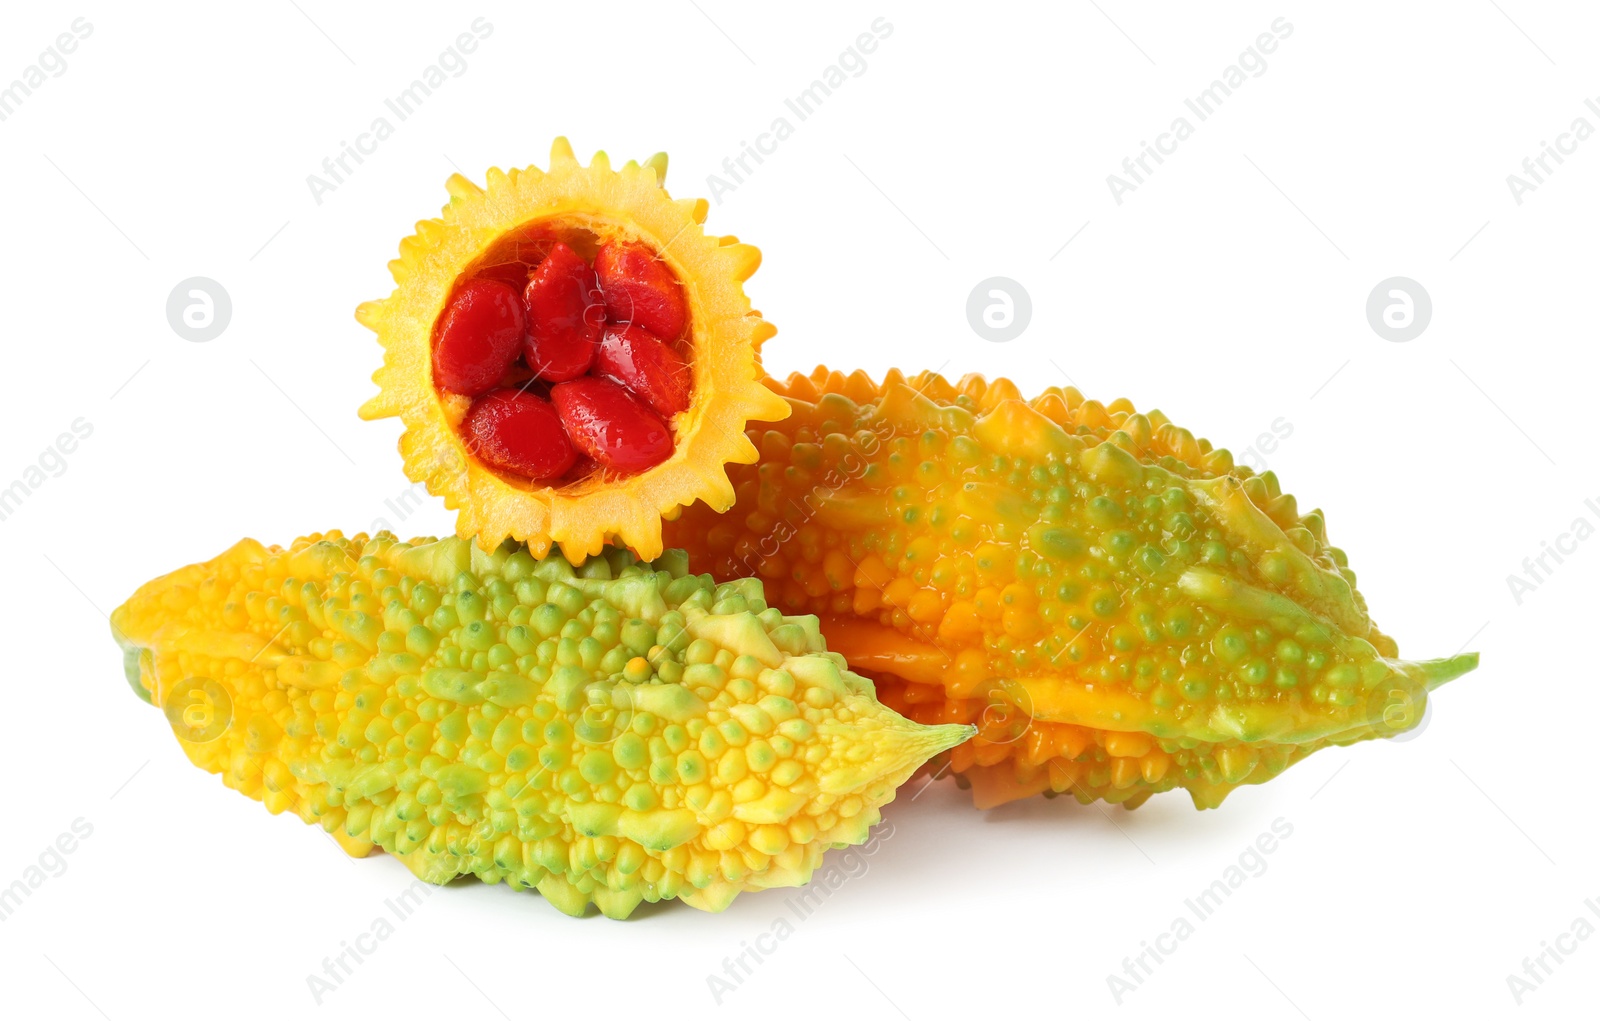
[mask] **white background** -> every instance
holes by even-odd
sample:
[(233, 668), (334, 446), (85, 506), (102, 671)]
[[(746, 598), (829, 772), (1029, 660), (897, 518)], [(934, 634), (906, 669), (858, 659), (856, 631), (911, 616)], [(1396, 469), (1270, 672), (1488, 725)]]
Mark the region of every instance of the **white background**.
[[(1518, 604), (1506, 580), (1581, 517), (1600, 525), (1594, 434), (1594, 236), (1600, 139), (1589, 139), (1519, 205), (1505, 179), (1578, 117), (1600, 89), (1596, 11), (1535, 0), (1419, 5), (1230, 4), (1223, 13), (1106, 0), (1035, 6), (993, 2), (945, 15), (911, 3), (760, 8), (734, 3), (357, 5), (275, 0), (253, 5), (10, 5), (0, 35), (0, 84), (18, 74), (80, 15), (94, 32), (0, 127), (6, 230), (0, 253), (8, 343), (0, 487), (23, 474), (77, 417), (94, 432), (0, 527), (5, 673), (1, 886), (11, 883), (80, 816), (94, 832), (0, 929), (0, 1010), (12, 1017), (390, 1016), (1129, 1017), (1576, 1016), (1600, 994), (1600, 936), (1585, 942), (1517, 1007), (1506, 980), (1600, 900), (1591, 788), (1599, 541), (1586, 541)], [(315, 829), (265, 811), (187, 764), (160, 715), (129, 694), (103, 615), (144, 580), (253, 536), (272, 543), (331, 527), (437, 533), (452, 523), (434, 500), (401, 519), (385, 505), (409, 491), (395, 449), (399, 423), (357, 420), (380, 350), (351, 310), (391, 289), (385, 265), (414, 221), (437, 214), (449, 173), (545, 161), (553, 135), (622, 160), (669, 149), (674, 193), (708, 195), (706, 177), (783, 114), (795, 134), (713, 209), (708, 226), (760, 245), (766, 261), (747, 289), (781, 332), (765, 349), (769, 370), (905, 367), (1009, 375), (1030, 393), (1068, 380), (1104, 402), (1124, 395), (1241, 454), (1281, 418), (1293, 433), (1264, 458), (1305, 508), (1322, 507), (1381, 626), (1417, 659), (1479, 648), (1484, 666), (1441, 692), (1416, 739), (1328, 751), (1204, 814), (1174, 792), (1134, 812), (1039, 799), (980, 814), (948, 780), (886, 809), (894, 836), (718, 1008), (706, 980), (786, 911), (783, 893), (744, 895), (719, 916), (671, 906), (624, 923), (562, 916), (534, 895), (469, 884), (440, 890), (318, 1008), (305, 983), (411, 879), (394, 859), (345, 860)], [(481, 15), (494, 31), (453, 77), (319, 205), (305, 181)], [(1117, 205), (1105, 181), (1281, 16), (1294, 33), (1146, 182)], [(1294, 829), (1253, 877), (1118, 1006), (1106, 981), (1279, 818)], [(1369, 290), (1393, 274), (1415, 278), (1432, 294), (1433, 322), (1409, 344), (1380, 339), (1363, 313)], [(1034, 319), (1014, 343), (980, 341), (963, 312), (974, 283), (1001, 274), (1028, 288)], [(174, 283), (201, 274), (232, 294), (232, 323), (211, 343), (180, 340), (163, 312)], [(783, 108), (881, 15), (894, 33), (804, 124)]]

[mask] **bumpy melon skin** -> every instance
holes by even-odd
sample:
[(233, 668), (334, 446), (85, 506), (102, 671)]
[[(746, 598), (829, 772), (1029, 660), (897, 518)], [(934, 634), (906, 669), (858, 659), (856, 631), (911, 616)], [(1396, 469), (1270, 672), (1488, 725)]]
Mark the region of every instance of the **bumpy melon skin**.
[[(781, 419), (788, 407), (760, 383), (759, 347), (777, 331), (752, 309), (742, 285), (761, 263), (759, 250), (731, 236), (710, 236), (701, 228), (709, 207), (703, 199), (673, 200), (663, 188), (666, 154), (613, 169), (605, 152), (596, 153), (587, 167), (580, 165), (566, 139), (557, 138), (548, 169), (490, 170), (483, 188), (456, 174), (446, 183), (452, 199), (439, 218), (420, 222), (389, 267), (398, 287), (388, 298), (361, 304), (356, 318), (378, 334), (385, 362), (372, 376), (381, 391), (361, 407), (362, 418), (400, 417), (406, 426), (399, 443), (407, 475), (458, 511), (457, 534), (492, 550), (508, 537), (524, 542), (540, 557), (556, 542), (571, 561), (580, 562), (614, 540), (649, 560), (662, 553), (660, 522), (698, 499), (720, 511), (733, 501), (724, 465), (753, 462), (757, 453), (743, 435), (748, 422)], [(470, 401), (438, 392), (432, 383), (432, 330), (459, 278), (510, 231), (537, 222), (581, 226), (600, 239), (640, 242), (654, 250), (682, 283), (689, 311), (693, 403), (673, 420), (677, 448), (667, 462), (622, 480), (591, 479), (559, 488), (502, 476), (472, 457), (457, 430)]]
[(442, 884), (462, 874), (539, 891), (559, 909), (577, 916), (592, 902), (607, 916), (624, 918), (641, 903), (677, 898), (697, 908), (718, 912), (742, 891), (804, 884), (828, 847), (863, 842), (897, 786), (930, 756), (970, 737), (971, 727), (917, 725), (878, 703), (868, 682), (826, 649), (814, 617), (786, 617), (765, 605), (756, 580), (721, 584), (686, 574), (681, 553), (645, 565), (617, 549), (575, 567), (558, 555), (536, 560), (523, 544), (507, 543), (491, 555), (459, 538), (411, 540), (330, 532), (298, 539), (285, 550), (246, 539), (211, 561), (186, 567), (144, 585), (111, 618), (137, 692), (163, 710), (189, 759), (278, 814), (287, 810), (326, 829), (354, 857), (380, 848), (399, 857), (421, 880)]
[(1154, 411), (1139, 415), (1125, 399), (1107, 406), (1059, 388), (1026, 402), (1010, 381), (889, 373), (882, 382), (822, 369), (769, 384), (794, 410), (782, 424), (749, 430), (761, 462), (733, 473), (737, 504), (722, 516), (692, 510), (666, 528), (667, 542), (685, 547), (695, 570), (765, 579), (769, 599), (787, 612), (819, 614), (830, 645), (876, 682), (885, 703), (922, 722), (977, 724), (980, 733), (944, 760), (982, 808), (1041, 792), (1136, 806), (1154, 793), (1184, 787), (1199, 808), (1215, 807), (1239, 785), (1266, 781), (1317, 749), (1403, 732), (1420, 722), (1429, 690), (1477, 665), (1476, 653), (1420, 663), (1398, 660), (1396, 644), (1373, 625), (1342, 551), (1328, 545), (1322, 512), (1301, 513), (1271, 472), (1258, 475)]

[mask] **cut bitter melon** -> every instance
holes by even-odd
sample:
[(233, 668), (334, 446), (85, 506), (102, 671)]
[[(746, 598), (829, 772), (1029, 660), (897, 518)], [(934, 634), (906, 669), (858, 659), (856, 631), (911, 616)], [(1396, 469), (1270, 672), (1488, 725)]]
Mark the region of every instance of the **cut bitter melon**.
[(818, 613), (830, 645), (877, 682), (881, 699), (921, 722), (976, 723), (980, 732), (947, 759), (982, 807), (1041, 792), (1138, 805), (1155, 792), (1184, 787), (1199, 807), (1213, 807), (1240, 784), (1264, 782), (1317, 749), (1402, 732), (1419, 723), (1429, 690), (1475, 667), (1476, 653), (1417, 663), (1399, 660), (1395, 643), (1373, 625), (1342, 551), (1328, 545), (1321, 511), (1302, 514), (1271, 472), (1257, 474), (1155, 412), (1140, 414), (1124, 399), (1104, 406), (1068, 387), (1026, 402), (1009, 381), (889, 373), (882, 381), (822, 370), (770, 384), (793, 409), (782, 424), (751, 428), (761, 462), (733, 473), (738, 502), (724, 516), (693, 510), (667, 527), (667, 542), (687, 548), (692, 566), (718, 577), (756, 576), (766, 580), (768, 599), (789, 613)]
[(548, 169), (490, 170), (483, 188), (456, 174), (446, 183), (452, 199), (438, 219), (421, 221), (390, 266), (397, 288), (387, 299), (361, 304), (356, 317), (379, 335), (385, 363), (373, 376), (381, 391), (361, 408), (363, 418), (400, 417), (406, 426), (399, 442), (406, 473), (458, 511), (457, 533), (491, 550), (510, 536), (541, 557), (554, 542), (575, 563), (614, 540), (648, 558), (661, 553), (660, 521), (699, 499), (720, 510), (734, 499), (724, 466), (756, 459), (743, 433), (748, 422), (776, 420), (788, 407), (760, 383), (759, 347), (777, 331), (752, 309), (742, 285), (761, 262), (757, 248), (703, 231), (708, 204), (702, 199), (674, 200), (664, 191), (665, 154), (614, 169), (603, 151), (581, 166), (566, 139), (555, 140)]
[(380, 846), (429, 883), (465, 874), (539, 891), (562, 911), (580, 915), (592, 901), (606, 916), (625, 917), (640, 903), (676, 898), (703, 910), (720, 911), (740, 891), (804, 884), (828, 847), (862, 842), (897, 786), (930, 756), (969, 737), (972, 727), (918, 725), (878, 703), (871, 685), (826, 648), (814, 617), (787, 617), (764, 603), (761, 582), (687, 575), (680, 552), (646, 565), (613, 548), (575, 568), (561, 556), (535, 559), (524, 544), (506, 543), (491, 554), (460, 538), (412, 540), (331, 532), (299, 539), (285, 549), (244, 540), (211, 561), (186, 567), (146, 584), (111, 616), (135, 691), (164, 710), (189, 759), (277, 814), (288, 810), (328, 831), (354, 856)]

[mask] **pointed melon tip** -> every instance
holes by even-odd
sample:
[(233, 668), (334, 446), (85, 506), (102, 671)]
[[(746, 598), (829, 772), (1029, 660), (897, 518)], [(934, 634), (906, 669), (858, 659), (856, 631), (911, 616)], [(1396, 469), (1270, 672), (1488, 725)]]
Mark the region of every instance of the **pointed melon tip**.
[(930, 756), (954, 747), (976, 736), (978, 730), (976, 726), (968, 724), (950, 724), (934, 726), (928, 729), (933, 731), (938, 743), (937, 747), (931, 752)]
[(909, 736), (903, 748), (900, 770), (905, 775), (900, 779), (902, 783), (929, 759), (967, 741), (977, 734), (977, 727), (965, 724), (925, 725), (908, 722), (916, 731)]
[(1479, 654), (1475, 652), (1465, 652), (1448, 657), (1417, 662), (1415, 665), (1425, 683), (1428, 690), (1434, 690), (1444, 684), (1476, 669), (1479, 665)]
[(907, 719), (906, 724), (911, 729), (905, 732), (903, 739), (896, 741), (903, 757), (908, 761), (913, 760), (912, 771), (929, 758), (967, 741), (977, 733), (977, 728), (969, 724), (921, 725)]

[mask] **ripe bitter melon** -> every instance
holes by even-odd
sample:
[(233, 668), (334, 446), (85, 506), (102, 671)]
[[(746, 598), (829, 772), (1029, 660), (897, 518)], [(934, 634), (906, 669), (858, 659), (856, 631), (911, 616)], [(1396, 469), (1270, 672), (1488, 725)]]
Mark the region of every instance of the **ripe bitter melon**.
[(692, 567), (720, 577), (761, 577), (769, 600), (786, 612), (819, 614), (830, 646), (875, 680), (883, 701), (922, 722), (975, 723), (979, 735), (950, 753), (948, 764), (984, 807), (1043, 791), (1137, 806), (1153, 793), (1185, 787), (1198, 807), (1213, 807), (1240, 784), (1264, 782), (1317, 749), (1397, 733), (1419, 722), (1428, 691), (1476, 666), (1476, 653), (1410, 663), (1372, 622), (1343, 553), (1328, 544), (1321, 511), (1302, 513), (1271, 472), (1256, 474), (1154, 411), (1139, 415), (1125, 399), (1106, 406), (1059, 388), (1027, 402), (1007, 380), (890, 373), (882, 381), (822, 370), (770, 385), (793, 409), (786, 421), (749, 430), (761, 461), (732, 472), (738, 501), (726, 515), (695, 507), (666, 528), (667, 543), (687, 549)]
[(734, 500), (724, 464), (753, 462), (757, 453), (743, 435), (748, 422), (780, 419), (788, 407), (761, 383), (759, 347), (777, 331), (752, 308), (742, 284), (760, 265), (759, 249), (702, 229), (709, 208), (705, 199), (672, 199), (663, 187), (666, 154), (614, 168), (603, 151), (581, 166), (565, 138), (555, 140), (548, 169), (491, 170), (483, 188), (456, 174), (446, 184), (451, 197), (440, 218), (420, 222), (389, 266), (397, 286), (389, 297), (360, 305), (356, 318), (378, 334), (385, 361), (372, 377), (381, 390), (360, 409), (363, 418), (400, 417), (405, 427), (399, 442), (406, 474), (458, 511), (457, 532), (491, 551), (510, 536), (541, 557), (554, 542), (575, 563), (613, 540), (650, 559), (661, 553), (660, 522), (696, 500), (724, 509)]
[(827, 847), (862, 842), (897, 787), (928, 757), (969, 737), (971, 727), (918, 725), (878, 703), (868, 682), (827, 649), (813, 617), (787, 617), (764, 603), (761, 582), (687, 575), (681, 553), (647, 564), (613, 548), (575, 568), (558, 554), (536, 560), (524, 544), (506, 543), (491, 554), (460, 538), (411, 540), (330, 532), (298, 539), (285, 550), (246, 539), (210, 561), (185, 567), (142, 586), (111, 618), (135, 693), (163, 708), (190, 760), (270, 809), (322, 825), (353, 856), (378, 847), (399, 857), (422, 880), (441, 884), (462, 873), (539, 891), (562, 911), (581, 915), (591, 901), (611, 917), (626, 917), (638, 904), (676, 897), (699, 909), (719, 911), (740, 891), (805, 883)]

